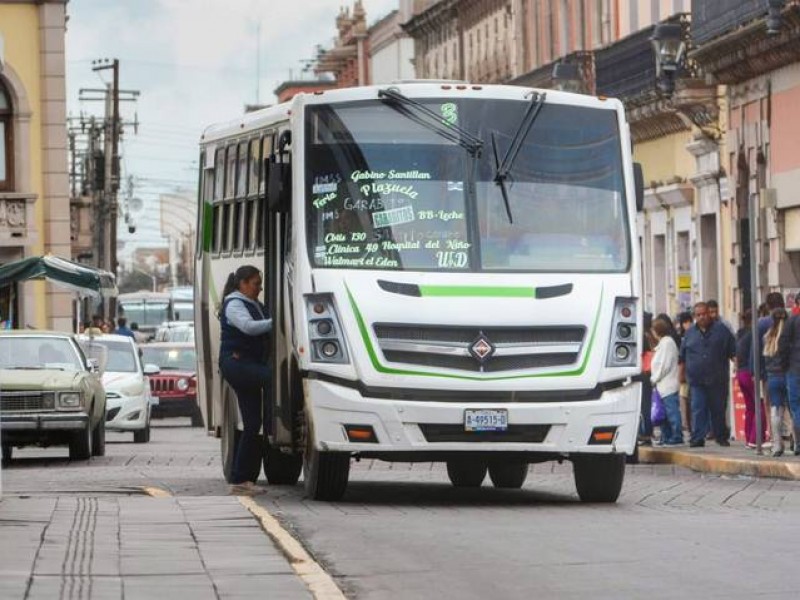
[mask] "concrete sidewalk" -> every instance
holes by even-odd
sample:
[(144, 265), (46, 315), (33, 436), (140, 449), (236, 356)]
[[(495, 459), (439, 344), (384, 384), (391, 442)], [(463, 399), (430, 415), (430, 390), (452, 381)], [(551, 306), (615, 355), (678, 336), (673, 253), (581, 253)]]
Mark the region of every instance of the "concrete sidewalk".
[(692, 448), (685, 446), (676, 448), (660, 447), (639, 447), (639, 461), (643, 463), (672, 464), (689, 468), (695, 471), (719, 474), (777, 478), (791, 480), (800, 480), (800, 457), (795, 457), (791, 450), (791, 443), (786, 444), (786, 449), (783, 457), (771, 458), (769, 447), (765, 448), (763, 455), (757, 455), (755, 451), (738, 442), (731, 442), (731, 447), (720, 447), (716, 443), (707, 441), (703, 448)]
[(287, 559), (263, 530), (258, 520), (234, 497), (157, 498), (144, 496), (7, 496), (0, 501), (0, 599), (106, 598), (145, 599), (161, 598), (194, 600), (228, 598), (308, 599), (312, 596)]

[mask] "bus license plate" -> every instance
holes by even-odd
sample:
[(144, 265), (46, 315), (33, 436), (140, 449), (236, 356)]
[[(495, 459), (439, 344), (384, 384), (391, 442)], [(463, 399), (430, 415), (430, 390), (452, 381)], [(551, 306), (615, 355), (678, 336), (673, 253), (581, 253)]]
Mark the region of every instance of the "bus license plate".
[(477, 432), (484, 431), (506, 431), (508, 428), (508, 410), (480, 409), (482, 410), (466, 410), (464, 419), (465, 431), (473, 431)]

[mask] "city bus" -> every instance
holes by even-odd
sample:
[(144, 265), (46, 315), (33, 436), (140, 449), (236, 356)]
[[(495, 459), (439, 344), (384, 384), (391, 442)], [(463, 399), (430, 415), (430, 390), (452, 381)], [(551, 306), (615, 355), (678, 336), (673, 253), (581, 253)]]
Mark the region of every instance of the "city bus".
[(162, 292), (139, 291), (121, 294), (117, 298), (117, 317), (126, 317), (128, 326), (134, 323), (138, 324), (139, 331), (148, 336), (153, 337), (160, 324), (173, 319), (173, 299), (169, 293)]
[(195, 304), (199, 401), (211, 433), (220, 436), (223, 468), (228, 477), (240, 425), (235, 396), (218, 371), (220, 292), (229, 273), (245, 263), (264, 270), (264, 301), (274, 321), (266, 360), (274, 372), (262, 456), (250, 458), (255, 479), (262, 465), (269, 483), (296, 484), (302, 474), (308, 497), (334, 501), (346, 493), (352, 459), (444, 462), (453, 486), (478, 487), (487, 477), (499, 488), (521, 488), (532, 462), (570, 461), (581, 500), (615, 502), (624, 480), (625, 455), (634, 453), (640, 408), (641, 275), (635, 222), (643, 200), (641, 169), (632, 162), (631, 142), (623, 106), (618, 100), (522, 87), (426, 81), (318, 92), (206, 128), (201, 141)]

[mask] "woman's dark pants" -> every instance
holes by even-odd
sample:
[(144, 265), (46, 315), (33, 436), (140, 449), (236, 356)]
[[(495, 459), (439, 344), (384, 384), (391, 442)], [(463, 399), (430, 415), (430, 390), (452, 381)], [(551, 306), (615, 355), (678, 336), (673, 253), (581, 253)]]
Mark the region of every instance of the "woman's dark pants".
[(263, 446), (258, 434), (263, 429), (265, 438), (269, 431), (269, 412), (266, 400), (270, 385), (271, 375), (268, 365), (230, 356), (221, 359), (220, 366), (223, 376), (236, 393), (243, 424), (243, 428), (235, 454), (231, 479), (232, 485), (252, 480), (252, 474), (258, 472), (254, 465), (261, 463)]

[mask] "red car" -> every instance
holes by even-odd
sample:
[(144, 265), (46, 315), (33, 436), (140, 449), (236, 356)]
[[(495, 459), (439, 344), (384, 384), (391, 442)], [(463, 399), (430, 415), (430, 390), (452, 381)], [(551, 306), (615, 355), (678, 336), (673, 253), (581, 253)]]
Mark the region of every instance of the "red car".
[(141, 346), (144, 363), (159, 365), (160, 372), (149, 376), (152, 397), (158, 398), (158, 404), (153, 407), (152, 416), (159, 417), (190, 416), (193, 427), (203, 427), (202, 415), (196, 397), (196, 352), (193, 342), (158, 342)]

